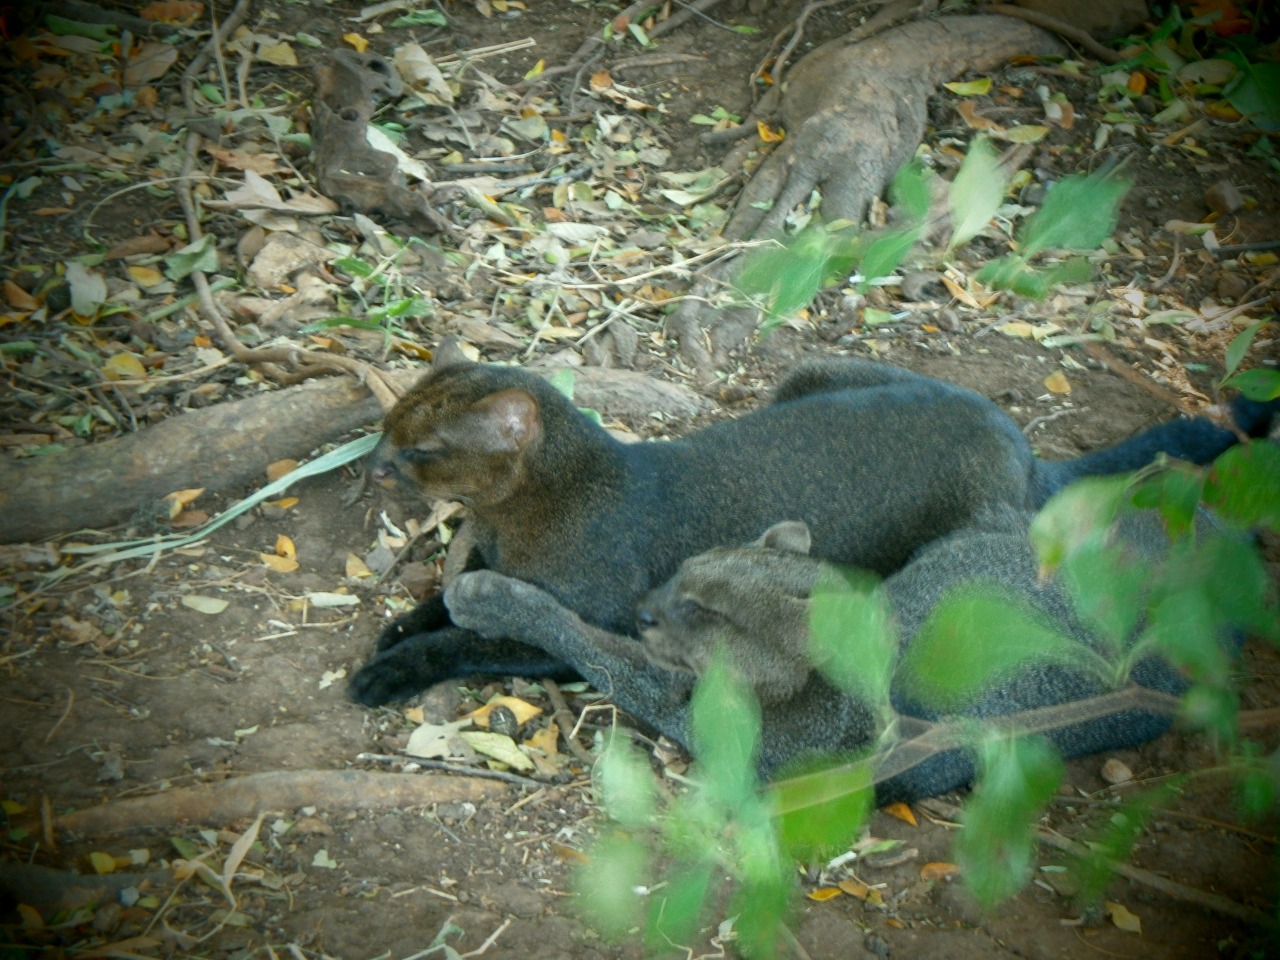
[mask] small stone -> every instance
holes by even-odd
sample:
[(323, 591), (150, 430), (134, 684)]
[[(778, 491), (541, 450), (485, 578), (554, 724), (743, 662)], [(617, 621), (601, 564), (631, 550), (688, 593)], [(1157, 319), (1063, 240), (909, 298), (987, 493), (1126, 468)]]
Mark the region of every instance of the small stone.
[(1100, 773), (1103, 780), (1109, 784), (1115, 785), (1130, 782), (1133, 778), (1133, 774), (1130, 768), (1120, 760), (1113, 757), (1108, 759), (1103, 763)]
[(1209, 209), (1219, 214), (1233, 213), (1241, 209), (1244, 204), (1244, 200), (1236, 186), (1228, 180), (1221, 180), (1209, 187), (1205, 193), (1205, 202)]

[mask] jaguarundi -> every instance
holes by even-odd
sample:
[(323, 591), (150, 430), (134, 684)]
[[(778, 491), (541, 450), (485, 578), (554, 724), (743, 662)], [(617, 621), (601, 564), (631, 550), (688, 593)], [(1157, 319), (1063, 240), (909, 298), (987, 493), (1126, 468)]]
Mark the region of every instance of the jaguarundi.
[[(992, 402), (972, 391), (881, 363), (831, 359), (802, 364), (783, 380), (771, 405), (671, 442), (619, 443), (545, 379), (519, 367), (471, 362), (451, 343), (441, 347), (430, 371), (386, 416), (384, 438), (371, 456), (371, 476), (423, 496), (457, 499), (469, 508), (463, 530), (471, 546), (461, 570), (485, 568), (541, 586), (589, 623), (616, 633), (631, 633), (635, 600), (671, 575), (682, 560), (716, 546), (746, 542), (777, 521), (796, 519), (809, 525), (815, 557), (887, 574), (901, 567), (918, 547), (969, 524), (985, 507), (1003, 505), (1030, 511), (1078, 476), (1129, 471), (1148, 464), (1159, 452), (1203, 464), (1236, 442), (1236, 433), (1203, 419), (1178, 419), (1155, 427), (1108, 449), (1062, 463), (1038, 460), (1016, 423)], [(482, 639), (454, 625), (438, 595), (388, 625), (378, 640), (376, 654), (354, 675), (349, 692), (359, 702), (372, 706), (408, 696), (443, 679), (480, 673), (572, 679), (577, 671), (538, 648), (506, 639)], [(1265, 431), (1272, 409), (1240, 400), (1236, 405), (1237, 423), (1244, 432)]]
[[(863, 699), (834, 685), (811, 663), (809, 639), (811, 592), (828, 567), (808, 555), (808, 531), (802, 523), (781, 523), (749, 547), (717, 548), (685, 561), (670, 581), (646, 595), (637, 608), (641, 640), (593, 627), (543, 589), (487, 570), (460, 575), (446, 590), (445, 599), (454, 622), (485, 636), (510, 636), (534, 645), (572, 666), (622, 708), (679, 743), (689, 745), (688, 694), (718, 645), (723, 644), (729, 665), (758, 696), (762, 711), (760, 771), (765, 775), (811, 754), (847, 753), (871, 746), (878, 733), (876, 714)], [(1030, 610), (1036, 620), (1110, 660), (1109, 646), (1083, 624), (1067, 595), (1053, 579), (1042, 583), (1027, 531), (1028, 516), (1006, 508), (979, 519), (976, 525), (930, 542), (882, 585), (902, 652), (906, 652), (938, 602), (952, 590), (991, 584)], [(899, 672), (894, 675), (890, 696), (901, 736), (917, 736), (948, 717), (999, 717), (1037, 708), (1071, 705), (1043, 731), (1066, 757), (1131, 746), (1161, 734), (1170, 724), (1173, 714), (1155, 711), (1124, 687), (1110, 691), (1095, 674), (1044, 659), (1025, 663), (966, 700), (941, 707), (922, 701)], [(901, 748), (877, 789), (877, 800), (914, 799), (953, 790), (974, 779), (973, 760), (966, 749), (927, 750), (918, 740)], [(1157, 513), (1149, 511), (1121, 518), (1114, 536), (1129, 562), (1142, 565), (1160, 557), (1169, 547)], [(1168, 661), (1155, 652), (1137, 662), (1128, 679), (1134, 685), (1178, 696), (1188, 683)], [(1235, 637), (1223, 636), (1224, 645), (1234, 649)]]

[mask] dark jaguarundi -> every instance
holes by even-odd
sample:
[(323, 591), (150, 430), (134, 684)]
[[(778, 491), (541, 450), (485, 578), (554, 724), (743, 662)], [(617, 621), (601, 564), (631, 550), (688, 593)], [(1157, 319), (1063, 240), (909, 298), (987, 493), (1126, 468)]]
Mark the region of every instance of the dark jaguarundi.
[[(1017, 425), (997, 405), (969, 390), (879, 363), (848, 359), (803, 363), (783, 380), (771, 405), (672, 442), (619, 443), (543, 378), (522, 368), (469, 362), (454, 345), (442, 347), (429, 374), (388, 413), (383, 440), (371, 458), (374, 479), (396, 482), (414, 495), (458, 499), (469, 508), (464, 530), (471, 547), (460, 569), (488, 569), (539, 585), (592, 624), (620, 634), (631, 631), (637, 598), (672, 575), (681, 561), (715, 546), (746, 542), (779, 520), (796, 519), (809, 525), (815, 557), (888, 574), (901, 567), (920, 546), (968, 525), (986, 508), (1004, 505), (1031, 511), (1075, 477), (1139, 469), (1161, 453), (1204, 463), (1237, 441), (1236, 433), (1203, 419), (1180, 419), (1157, 426), (1109, 449), (1061, 463), (1038, 460)], [(454, 625), (438, 595), (395, 621), (380, 636), (376, 653), (352, 679), (353, 698), (370, 706), (413, 694), (442, 679), (479, 673), (565, 678), (576, 675), (571, 666), (535, 647), (502, 638), (483, 639)], [(1235, 414), (1244, 431), (1265, 430), (1271, 409), (1240, 401)]]
[[(937, 720), (1002, 717), (1032, 723), (1069, 756), (1132, 746), (1162, 733), (1188, 681), (1155, 651), (1143, 657), (1114, 690), (1087, 664), (1116, 656), (1082, 621), (1057, 581), (1042, 581), (1027, 532), (1028, 516), (1004, 509), (924, 547), (904, 568), (883, 581), (884, 596), (904, 655), (939, 602), (956, 590), (995, 589), (1029, 612), (1033, 622), (1079, 644), (1065, 661), (1031, 658), (959, 701), (938, 705), (913, 692), (910, 674), (894, 673), (890, 699), (898, 720), (888, 742), (876, 743), (884, 717), (863, 697), (834, 685), (810, 659), (811, 592), (830, 568), (807, 555), (808, 533), (803, 523), (780, 523), (748, 547), (718, 548), (685, 561), (671, 580), (644, 597), (638, 609), (641, 640), (592, 627), (538, 587), (485, 570), (460, 575), (445, 592), (453, 622), (485, 636), (509, 636), (534, 645), (571, 665), (621, 707), (678, 742), (689, 744), (688, 707), (691, 686), (721, 644), (729, 667), (759, 696), (762, 713), (760, 770), (766, 774), (809, 756), (895, 747), (882, 755), (878, 800), (911, 799), (953, 790), (974, 778), (973, 760), (957, 739), (939, 741)], [(1159, 560), (1169, 546), (1157, 514), (1123, 517), (1115, 536), (1128, 564), (1144, 565)]]

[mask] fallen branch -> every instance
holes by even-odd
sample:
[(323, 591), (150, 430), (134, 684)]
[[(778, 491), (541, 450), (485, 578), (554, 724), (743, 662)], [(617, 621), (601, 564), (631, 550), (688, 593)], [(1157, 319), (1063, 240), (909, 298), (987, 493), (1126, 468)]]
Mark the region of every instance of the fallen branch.
[[(22, 460), (0, 460), (0, 544), (39, 540), (80, 529), (107, 527), (127, 520), (143, 507), (177, 490), (202, 487), (210, 494), (233, 492), (263, 477), (267, 465), (279, 459), (301, 459), (321, 445), (379, 419), (383, 406), (353, 380), (328, 378), (186, 412), (133, 434)], [(686, 388), (629, 371), (586, 368), (575, 372), (576, 402), (611, 416), (647, 417), (653, 411), (685, 417), (709, 408), (709, 403)], [(389, 393), (403, 393), (422, 375), (421, 368), (383, 374)]]
[(112, 835), (142, 829), (169, 829), (181, 823), (222, 824), (256, 816), (261, 811), (291, 812), (307, 805), (335, 813), (390, 809), (434, 803), (477, 802), (507, 791), (502, 784), (471, 778), (379, 773), (359, 770), (303, 770), (257, 773), (189, 787), (175, 788), (147, 796), (115, 801), (57, 816), (52, 821), (53, 830), (84, 836)]

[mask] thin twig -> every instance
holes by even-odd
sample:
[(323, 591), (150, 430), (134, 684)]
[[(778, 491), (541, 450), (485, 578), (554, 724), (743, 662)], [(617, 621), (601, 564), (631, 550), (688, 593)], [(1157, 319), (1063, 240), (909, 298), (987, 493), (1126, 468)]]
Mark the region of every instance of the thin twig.
[(578, 725), (557, 683), (546, 677), (541, 682), (553, 706), (553, 718), (559, 725), (562, 732), (561, 736), (571, 753), (587, 767), (593, 765), (594, 759), (581, 745), (574, 734)]
[[(1272, 918), (1265, 912), (1214, 893), (1202, 890), (1168, 879), (1148, 870), (1120, 861), (1109, 861), (1109, 865), (1117, 874), (1177, 900), (1252, 924), (1265, 925), (1272, 923)], [(1034, 832), (1036, 839), (1041, 843), (1077, 857), (1087, 857), (1092, 851), (1085, 845), (1043, 828), (1037, 828)], [(959, 824), (962, 813), (960, 808), (935, 798), (921, 801), (919, 805), (927, 811), (932, 811)]]
[(66, 707), (60, 717), (46, 735), (44, 739), (44, 743), (49, 743), (58, 730), (70, 715), (75, 699), (74, 689), (68, 686), (67, 691), (68, 695)]

